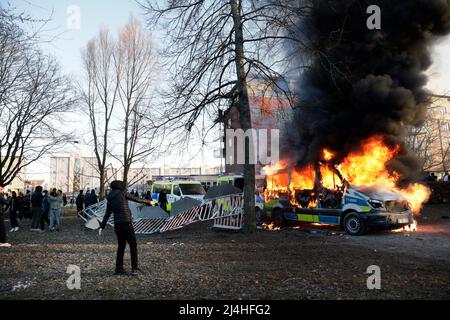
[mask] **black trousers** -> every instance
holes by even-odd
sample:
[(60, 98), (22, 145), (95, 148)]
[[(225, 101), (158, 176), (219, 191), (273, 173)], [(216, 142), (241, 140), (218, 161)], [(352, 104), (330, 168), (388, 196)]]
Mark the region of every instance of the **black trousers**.
[(49, 211), (44, 211), (41, 218), (40, 225), (41, 230), (45, 230), (45, 223), (46, 223), (48, 227), (50, 224), (49, 215)]
[(163, 202), (165, 203), (160, 203), (160, 208), (164, 210), (165, 211), (167, 211), (167, 202)]
[(18, 214), (17, 215), (17, 210), (10, 210), (10, 221), (11, 229), (14, 228), (15, 228), (19, 226), (17, 218)]
[(132, 269), (138, 269), (138, 262), (137, 243), (135, 234), (133, 226), (131, 222), (129, 223), (119, 223), (115, 224), (115, 232), (117, 236), (118, 244), (116, 263), (116, 268), (119, 269), (123, 268), (123, 261), (126, 244), (127, 242), (130, 248), (131, 262)]
[(6, 243), (7, 241), (5, 226), (4, 221), (4, 217), (3, 213), (0, 213), (0, 243)]

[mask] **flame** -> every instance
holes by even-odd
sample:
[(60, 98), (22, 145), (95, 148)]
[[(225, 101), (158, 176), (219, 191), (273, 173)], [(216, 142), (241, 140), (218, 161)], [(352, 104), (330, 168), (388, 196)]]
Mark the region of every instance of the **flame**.
[(281, 228), (276, 226), (275, 225), (272, 221), (269, 225), (269, 223), (264, 223), (262, 224), (262, 228), (265, 230), (273, 231), (277, 231), (281, 230)]
[(413, 232), (418, 231), (418, 224), (416, 220), (414, 220), (413, 224), (405, 226), (405, 227), (398, 229), (390, 231), (396, 233), (407, 232)]
[(264, 167), (263, 170), (264, 174), (270, 176), (268, 175), (273, 175), (277, 173), (279, 171), (287, 168), (287, 163), (284, 161), (282, 160), (273, 165), (269, 165)]
[[(428, 199), (430, 195), (430, 191), (428, 187), (417, 183), (408, 185), (406, 188), (399, 188), (397, 185), (400, 175), (396, 172), (389, 171), (386, 166), (388, 162), (395, 158), (400, 153), (400, 145), (390, 146), (385, 143), (382, 136), (373, 136), (362, 142), (359, 150), (351, 152), (336, 167), (347, 181), (354, 186), (371, 186), (395, 191), (402, 195), (408, 202), (414, 214), (419, 214), (423, 205)], [(313, 192), (315, 181), (315, 167), (312, 165), (308, 165), (302, 168), (297, 168), (291, 169), (290, 181), (288, 172), (284, 169), (288, 167), (286, 162), (280, 161), (278, 164), (264, 168), (267, 176), (267, 188), (265, 191), (266, 200), (280, 197), (281, 194), (288, 194), (293, 205), (300, 206), (296, 199), (296, 190), (311, 190), (311, 197), (307, 207), (317, 207), (317, 201)], [(340, 184), (340, 180), (335, 174), (333, 168), (330, 164), (325, 163), (320, 166), (320, 173), (322, 177), (322, 186), (328, 189), (336, 190), (337, 184)], [(336, 156), (333, 152), (325, 148), (322, 153), (323, 160), (328, 161), (332, 160)]]
[(323, 149), (323, 160), (328, 161), (332, 160), (334, 158), (335, 154), (331, 151), (327, 149)]

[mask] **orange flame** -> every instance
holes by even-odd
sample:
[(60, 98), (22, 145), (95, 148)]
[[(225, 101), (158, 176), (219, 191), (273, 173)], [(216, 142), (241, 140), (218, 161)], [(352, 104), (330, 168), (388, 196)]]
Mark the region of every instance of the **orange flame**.
[(274, 165), (269, 165), (264, 167), (263, 170), (264, 173), (269, 176), (269, 175), (273, 175), (277, 173), (278, 171), (283, 170), (287, 168), (287, 164), (285, 161), (281, 160), (279, 162)]
[(323, 160), (328, 161), (332, 160), (334, 158), (335, 154), (329, 150), (328, 149), (324, 149), (323, 152)]
[[(345, 179), (351, 184), (357, 186), (373, 186), (396, 191), (405, 197), (409, 203), (414, 214), (419, 214), (423, 205), (428, 199), (430, 195), (430, 191), (428, 187), (417, 183), (409, 185), (405, 188), (400, 188), (396, 186), (400, 175), (396, 172), (390, 172), (386, 167), (387, 163), (398, 155), (400, 149), (399, 145), (391, 147), (386, 144), (382, 136), (374, 136), (362, 142), (360, 150), (350, 153), (337, 167)], [(295, 190), (310, 190), (314, 189), (315, 170), (313, 165), (308, 165), (299, 169), (296, 168), (291, 170), (290, 182), (288, 173), (281, 171), (287, 169), (287, 163), (282, 161), (278, 164), (264, 169), (267, 175), (267, 188), (265, 192), (266, 200), (280, 195), (280, 193), (285, 193), (289, 194), (292, 205), (299, 205), (295, 199)], [(340, 180), (336, 177), (331, 166), (327, 164), (323, 164), (320, 169), (322, 177), (322, 186), (328, 189), (335, 189)], [(331, 150), (323, 149), (323, 160), (328, 161), (333, 159), (335, 155)], [(317, 199), (312, 199), (307, 207), (313, 207), (317, 205)]]

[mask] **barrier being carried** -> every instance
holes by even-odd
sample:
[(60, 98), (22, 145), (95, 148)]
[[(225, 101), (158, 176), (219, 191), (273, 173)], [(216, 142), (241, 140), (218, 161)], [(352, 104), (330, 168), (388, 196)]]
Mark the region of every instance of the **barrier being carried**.
[[(206, 200), (201, 204), (192, 208), (172, 216), (164, 217), (164, 216), (148, 218), (139, 213), (143, 210), (144, 206), (133, 206), (133, 224), (136, 234), (151, 234), (159, 232), (164, 232), (178, 229), (198, 221), (206, 221), (213, 220), (215, 228), (238, 229), (242, 228), (243, 222), (243, 193), (239, 194), (234, 194)], [(88, 207), (82, 211), (78, 213), (78, 216), (85, 221), (95, 218), (101, 222), (106, 212), (106, 199), (101, 202)], [(112, 226), (114, 225), (112, 214), (107, 223)]]

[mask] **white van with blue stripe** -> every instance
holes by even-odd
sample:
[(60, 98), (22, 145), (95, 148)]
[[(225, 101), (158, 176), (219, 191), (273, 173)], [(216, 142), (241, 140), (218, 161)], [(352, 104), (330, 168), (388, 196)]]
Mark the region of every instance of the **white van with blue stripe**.
[[(357, 187), (350, 185), (337, 171), (337, 176), (341, 181), (342, 185), (333, 190), (326, 189), (322, 187), (314, 188), (317, 190), (295, 190), (295, 197), (299, 205), (293, 207), (289, 197), (275, 201), (270, 205), (266, 205), (265, 209), (278, 226), (291, 222), (301, 222), (341, 226), (349, 235), (362, 235), (369, 229), (396, 229), (410, 225), (414, 223), (413, 214), (407, 201), (404, 197), (394, 191), (371, 187)], [(311, 205), (311, 201), (307, 199), (312, 193), (317, 201)]]

